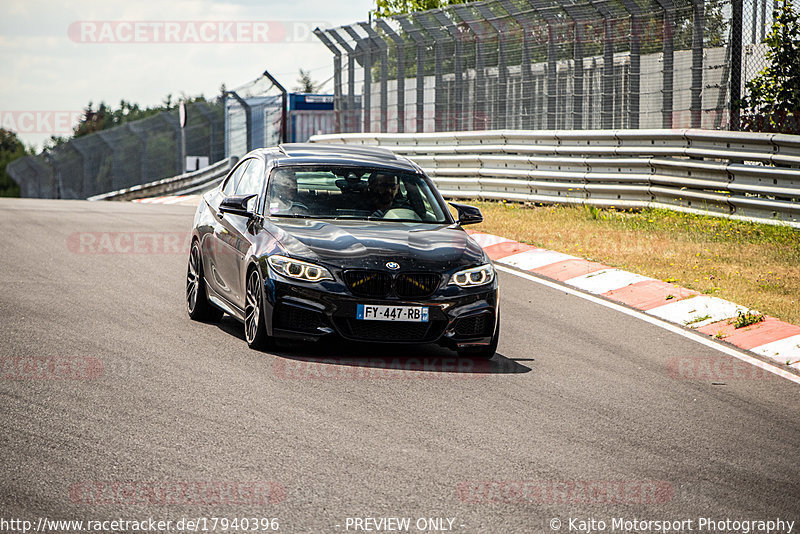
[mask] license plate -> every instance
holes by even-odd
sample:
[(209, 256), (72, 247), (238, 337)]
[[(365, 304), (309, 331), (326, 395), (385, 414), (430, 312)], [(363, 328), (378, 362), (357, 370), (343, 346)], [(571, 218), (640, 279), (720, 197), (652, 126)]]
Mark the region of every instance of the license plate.
[(429, 318), (429, 307), (403, 306), (371, 305), (357, 304), (357, 320), (393, 321), (418, 322), (428, 322)]

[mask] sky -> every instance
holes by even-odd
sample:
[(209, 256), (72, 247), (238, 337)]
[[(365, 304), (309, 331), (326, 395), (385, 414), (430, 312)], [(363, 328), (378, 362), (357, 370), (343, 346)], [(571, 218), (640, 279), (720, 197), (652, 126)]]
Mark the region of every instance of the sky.
[[(0, 127), (14, 129), (25, 144), (40, 146), (51, 134), (68, 135), (78, 114), (90, 102), (117, 105), (122, 98), (145, 107), (159, 104), (167, 94), (214, 97), (224, 82), (229, 90), (258, 77), (266, 68), (290, 91), (297, 85), (298, 69), (310, 70), (315, 82), (327, 81), (333, 74), (332, 55), (311, 32), (315, 26), (330, 27), (366, 20), (375, 0), (288, 0), (132, 0), (0, 0), (0, 69)], [(332, 92), (331, 81), (322, 90)]]

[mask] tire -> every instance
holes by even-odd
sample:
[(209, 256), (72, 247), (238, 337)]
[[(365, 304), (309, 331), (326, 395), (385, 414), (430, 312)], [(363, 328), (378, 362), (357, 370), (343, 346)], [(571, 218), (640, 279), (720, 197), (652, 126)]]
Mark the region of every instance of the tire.
[(272, 339), (267, 335), (267, 331), (264, 319), (263, 296), (262, 282), (258, 267), (250, 269), (247, 277), (246, 292), (245, 322), (244, 324), (246, 340), (250, 348), (262, 350), (268, 348), (272, 345)]
[(471, 348), (458, 350), (459, 357), (470, 358), (484, 360), (489, 360), (495, 355), (499, 341), (500, 325), (500, 321), (499, 308), (497, 312), (498, 316), (494, 334), (489, 344), (478, 348)]
[(202, 258), (199, 246), (197, 241), (193, 241), (189, 257), (187, 270), (186, 297), (187, 311), (191, 319), (198, 321), (214, 322), (218, 321), (222, 318), (223, 312), (211, 304), (207, 297), (206, 287), (203, 272)]

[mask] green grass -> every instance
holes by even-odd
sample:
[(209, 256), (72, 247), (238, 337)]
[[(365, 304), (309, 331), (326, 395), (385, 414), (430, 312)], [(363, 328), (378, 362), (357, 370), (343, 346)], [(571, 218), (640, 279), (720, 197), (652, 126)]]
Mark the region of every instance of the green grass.
[(578, 206), (536, 206), (499, 202), (475, 202), (484, 214), (484, 222), (471, 228), (537, 246), (570, 254), (655, 278), (754, 308), (794, 324), (800, 324), (800, 230), (785, 226), (760, 224), (715, 217), (660, 210), (629, 211)]

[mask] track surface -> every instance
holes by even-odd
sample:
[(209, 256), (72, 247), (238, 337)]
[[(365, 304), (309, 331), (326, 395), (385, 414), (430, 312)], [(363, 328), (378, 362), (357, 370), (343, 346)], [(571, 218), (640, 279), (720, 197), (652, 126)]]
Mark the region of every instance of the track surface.
[[(503, 331), (498, 353), (487, 369), (475, 364), (475, 373), (420, 371), (365, 377), (377, 358), (436, 357), (452, 363), (453, 353), (439, 348), (404, 350), (342, 345), (283, 345), (271, 354), (248, 350), (239, 324), (227, 317), (218, 325), (190, 322), (184, 308), (186, 253), (173, 250), (125, 252), (124, 240), (110, 253), (88, 253), (79, 246), (82, 233), (187, 233), (192, 224), (193, 207), (70, 201), (0, 200), (0, 313), (0, 355), (4, 357), (93, 357), (102, 364), (102, 375), (86, 380), (0, 379), (0, 513), (4, 518), (109, 519), (254, 516), (279, 518), (282, 532), (345, 532), (347, 517), (412, 517), (434, 517), (454, 518), (455, 532), (550, 532), (550, 519), (583, 519), (773, 519), (800, 520), (800, 388), (789, 382), (763, 373), (741, 379), (676, 379), (670, 368), (678, 357), (741, 366), (734, 359), (652, 325), (540, 285), (501, 272)], [(155, 483), (272, 481), (286, 488), (285, 499), (267, 504), (129, 502), (99, 503), (74, 490), (94, 481)], [(629, 496), (615, 501), (585, 494), (564, 493), (564, 483), (629, 482)], [(529, 481), (524, 496), (494, 490), (489, 496), (464, 489), (483, 481)], [(636, 498), (635, 484), (661, 488), (656, 497)], [(308, 364), (304, 359), (332, 357), (334, 363)], [(307, 365), (299, 376), (284, 373), (292, 366)]]

